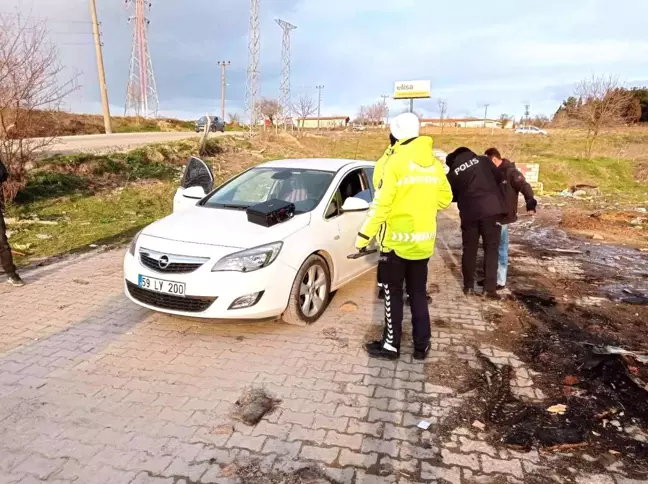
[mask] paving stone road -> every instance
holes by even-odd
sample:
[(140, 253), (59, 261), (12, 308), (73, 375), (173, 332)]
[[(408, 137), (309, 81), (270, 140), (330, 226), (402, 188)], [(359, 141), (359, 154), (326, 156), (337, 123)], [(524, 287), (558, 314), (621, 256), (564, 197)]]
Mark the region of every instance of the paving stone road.
[[(449, 385), (428, 383), (425, 364), (411, 360), (409, 345), (399, 362), (369, 361), (360, 345), (380, 328), (382, 309), (376, 300), (373, 273), (339, 291), (322, 320), (304, 329), (275, 323), (218, 323), (181, 319), (149, 312), (129, 303), (122, 293), (121, 250), (86, 255), (25, 274), (29, 285), (22, 289), (0, 287), (0, 483), (235, 483), (230, 467), (259, 458), (263, 470), (292, 470), (315, 463), (340, 482), (405, 484), (425, 482), (460, 484), (502, 482), (548, 482), (552, 477), (552, 460), (535, 452), (523, 454), (492, 447), (475, 428), (458, 428), (445, 440), (438, 438), (435, 426), (463, 401)], [(427, 371), (438, 361), (453, 357), (475, 363), (474, 345), (489, 328), (477, 303), (463, 297), (458, 281), (446, 265), (452, 255), (445, 249), (457, 222), (445, 216), (437, 254), (430, 263), (430, 281), (440, 287), (431, 307), (433, 319), (442, 319), (450, 325), (433, 331), (434, 345)], [(253, 428), (229, 420), (230, 409), (245, 387), (263, 386), (283, 401), (275, 411)], [(531, 377), (514, 355), (492, 348), (482, 348), (498, 363), (510, 362), (516, 369), (515, 392), (527, 399), (542, 398)], [(573, 475), (573, 483), (639, 484), (620, 475)], [(416, 428), (421, 419), (433, 423), (428, 432)], [(355, 312), (341, 309), (348, 300), (359, 305)]]

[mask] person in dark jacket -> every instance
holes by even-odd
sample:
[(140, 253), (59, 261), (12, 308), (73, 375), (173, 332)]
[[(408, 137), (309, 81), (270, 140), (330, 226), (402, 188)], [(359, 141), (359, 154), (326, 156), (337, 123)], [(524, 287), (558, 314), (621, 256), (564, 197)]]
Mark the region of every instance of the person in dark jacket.
[(487, 149), (485, 154), (499, 170), (502, 181), (502, 187), (507, 207), (507, 216), (502, 221), (502, 228), (499, 249), (499, 256), (497, 276), (497, 289), (504, 289), (506, 286), (508, 267), (508, 256), (509, 234), (508, 225), (517, 221), (518, 204), (519, 194), (522, 193), (525, 199), (527, 213), (532, 214), (536, 214), (537, 202), (534, 197), (534, 193), (532, 188), (526, 180), (523, 174), (516, 168), (515, 164), (507, 159), (503, 159), (498, 149), (494, 148)]
[(460, 214), (463, 246), (462, 269), (464, 284), (464, 294), (469, 295), (474, 294), (475, 272), (479, 240), (483, 238), (485, 281), (484, 291), (486, 296), (492, 299), (501, 299), (496, 290), (497, 282), (498, 250), (501, 233), (501, 221), (508, 214), (500, 186), (501, 181), (500, 173), (488, 157), (477, 155), (467, 147), (461, 147), (448, 155), (446, 160), (449, 170), (447, 176), (453, 191), (453, 201), (457, 201)]
[(8, 278), (8, 283), (18, 287), (24, 285), (24, 283), (18, 274), (14, 264), (11, 250), (6, 233), (7, 231), (6, 224), (4, 218), (4, 200), (2, 186), (4, 182), (8, 179), (9, 173), (1, 159), (0, 162), (0, 264), (2, 267)]

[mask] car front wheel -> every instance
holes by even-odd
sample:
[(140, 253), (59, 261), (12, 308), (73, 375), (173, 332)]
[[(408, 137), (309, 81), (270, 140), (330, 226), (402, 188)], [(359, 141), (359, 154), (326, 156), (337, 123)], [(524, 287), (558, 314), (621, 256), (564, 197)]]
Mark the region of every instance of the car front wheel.
[(325, 260), (317, 255), (311, 255), (304, 263), (300, 269), (293, 284), (287, 309), (282, 316), (283, 321), (289, 324), (303, 326), (313, 323), (319, 319), (329, 304), (331, 282), (329, 269)]

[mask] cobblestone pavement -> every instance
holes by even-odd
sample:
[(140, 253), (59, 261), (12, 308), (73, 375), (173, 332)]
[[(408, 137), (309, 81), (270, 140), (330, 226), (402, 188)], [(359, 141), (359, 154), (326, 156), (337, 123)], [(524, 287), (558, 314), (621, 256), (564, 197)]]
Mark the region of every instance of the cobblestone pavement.
[[(430, 282), (440, 287), (431, 307), (433, 320), (442, 318), (448, 325), (433, 328), (434, 347), (427, 365), (411, 360), (409, 345), (399, 362), (368, 361), (360, 344), (380, 330), (382, 307), (376, 303), (373, 273), (339, 291), (322, 320), (306, 329), (274, 323), (227, 324), (181, 319), (153, 313), (130, 304), (122, 294), (121, 251), (91, 254), (25, 274), (29, 285), (22, 289), (0, 288), (0, 483), (52, 481), (58, 483), (235, 483), (230, 464), (259, 458), (264, 470), (292, 470), (315, 462), (339, 482), (382, 483), (448, 482), (454, 484), (502, 482), (545, 482), (552, 477), (552, 460), (535, 452), (524, 454), (493, 448), (475, 428), (456, 428), (448, 439), (440, 439), (435, 431), (439, 422), (463, 401), (450, 386), (427, 382), (434, 363), (451, 357), (475, 363), (474, 346), (489, 328), (475, 302), (464, 299), (457, 281), (447, 266), (443, 239), (430, 265)], [(228, 419), (231, 406), (248, 386), (263, 386), (283, 401), (277, 410), (252, 429)], [(516, 366), (515, 392), (528, 399), (542, 398), (520, 360), (496, 348), (483, 348), (498, 363), (508, 362)], [(573, 483), (639, 484), (618, 474), (583, 475), (573, 474)], [(416, 427), (422, 419), (433, 424), (427, 432)], [(454, 221), (443, 222), (454, 230)]]

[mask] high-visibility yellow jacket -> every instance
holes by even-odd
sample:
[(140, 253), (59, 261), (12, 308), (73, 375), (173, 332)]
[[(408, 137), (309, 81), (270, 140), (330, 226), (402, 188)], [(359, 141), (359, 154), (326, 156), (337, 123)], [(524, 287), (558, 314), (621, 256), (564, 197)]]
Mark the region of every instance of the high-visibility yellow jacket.
[(366, 247), (375, 236), (382, 252), (395, 251), (399, 257), (410, 260), (418, 260), (428, 258), (433, 254), (436, 237), (436, 218), (438, 210), (446, 209), (452, 201), (452, 192), (441, 163), (435, 158), (432, 151), (433, 141), (430, 137), (423, 136), (399, 142), (387, 149), (376, 165), (373, 178), (376, 192), (367, 217), (356, 240), (356, 247), (361, 248)]

